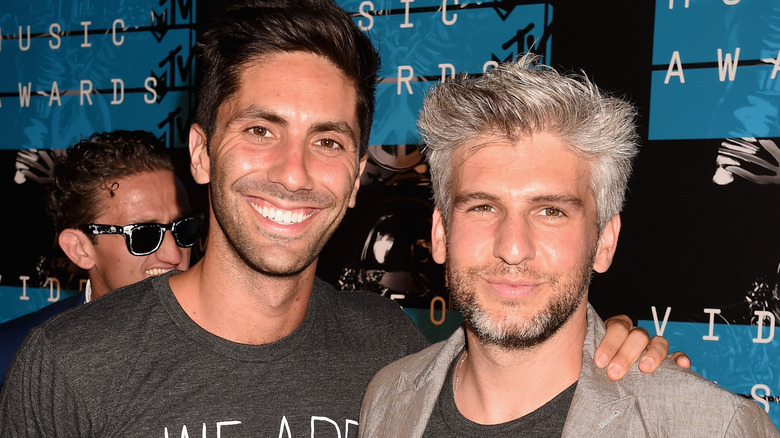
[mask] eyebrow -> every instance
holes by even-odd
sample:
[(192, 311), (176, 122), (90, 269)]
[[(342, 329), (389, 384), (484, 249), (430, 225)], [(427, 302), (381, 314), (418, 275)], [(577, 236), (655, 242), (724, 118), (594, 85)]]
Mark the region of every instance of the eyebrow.
[(486, 201), (492, 203), (497, 203), (500, 199), (496, 196), (486, 192), (465, 192), (457, 195), (452, 201), (452, 207), (455, 208), (461, 207), (466, 204), (469, 204), (473, 202), (479, 202)]
[(541, 195), (533, 197), (527, 202), (530, 204), (564, 204), (579, 210), (584, 210), (584, 201), (580, 197), (566, 194), (550, 194), (548, 195)]
[[(227, 123), (228, 126), (237, 123), (250, 120), (263, 119), (275, 124), (285, 127), (289, 126), (288, 120), (276, 113), (255, 105), (251, 105), (235, 114)], [(357, 145), (358, 141), (357, 135), (354, 129), (345, 121), (322, 121), (314, 124), (308, 131), (310, 133), (335, 132), (347, 136)]]
[(234, 114), (232, 118), (226, 122), (228, 126), (229, 126), (235, 123), (257, 119), (264, 119), (274, 123), (282, 125), (286, 127), (288, 124), (287, 120), (277, 114), (260, 107), (252, 105)]

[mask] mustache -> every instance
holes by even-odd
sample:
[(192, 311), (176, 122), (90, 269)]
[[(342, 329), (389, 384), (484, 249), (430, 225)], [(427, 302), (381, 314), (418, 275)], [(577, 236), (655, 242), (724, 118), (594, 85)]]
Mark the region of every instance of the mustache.
[(537, 270), (530, 267), (525, 263), (518, 265), (512, 265), (500, 263), (492, 263), (471, 267), (466, 270), (469, 275), (478, 275), (492, 277), (503, 277), (520, 279), (525, 280), (539, 280), (547, 282), (557, 282), (560, 278), (555, 275)]
[(254, 179), (245, 178), (239, 180), (234, 184), (234, 188), (240, 193), (259, 194), (268, 195), (282, 201), (299, 204), (303, 204), (309, 207), (324, 209), (335, 205), (335, 199), (331, 193), (322, 191), (308, 190), (289, 191), (283, 185), (267, 181)]

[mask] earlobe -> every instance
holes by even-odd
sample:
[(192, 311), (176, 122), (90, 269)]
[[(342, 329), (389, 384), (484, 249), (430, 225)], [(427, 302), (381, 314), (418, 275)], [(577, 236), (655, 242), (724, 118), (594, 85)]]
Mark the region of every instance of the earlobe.
[(446, 260), (446, 228), (443, 216), (438, 208), (436, 208), (433, 213), (431, 234), (432, 254), (435, 261), (440, 264), (444, 264)]
[(197, 124), (193, 124), (190, 129), (188, 143), (191, 161), (191, 172), (195, 181), (200, 184), (207, 184), (210, 180), (210, 163), (207, 146), (208, 142), (207, 136), (201, 127)]
[(596, 255), (593, 268), (596, 272), (601, 273), (606, 272), (609, 268), (612, 262), (616, 249), (619, 234), (621, 227), (621, 220), (619, 215), (615, 215), (604, 227), (599, 237)]
[(89, 238), (82, 232), (76, 229), (68, 228), (59, 233), (58, 242), (60, 247), (68, 258), (77, 266), (85, 270), (90, 270), (95, 264), (92, 254), (93, 245)]
[(359, 168), (354, 185), (350, 198), (348, 206), (350, 208), (354, 207), (356, 203), (356, 198), (360, 185), (360, 180), (365, 169), (366, 164), (367, 160), (367, 154), (361, 158), (359, 164)]

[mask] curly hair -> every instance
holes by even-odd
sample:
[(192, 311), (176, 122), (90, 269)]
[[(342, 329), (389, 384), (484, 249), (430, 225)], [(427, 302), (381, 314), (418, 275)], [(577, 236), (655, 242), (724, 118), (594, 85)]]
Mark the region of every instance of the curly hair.
[(638, 152), (638, 136), (635, 125), (636, 110), (629, 102), (603, 93), (585, 75), (562, 75), (550, 67), (539, 64), (539, 56), (529, 53), (512, 62), (504, 63), (480, 76), (462, 75), (434, 86), (424, 101), (418, 124), (424, 147), (423, 151), (429, 163), (435, 204), (446, 220), (449, 216), (451, 186), (453, 175), (452, 155), (458, 147), (475, 138), (487, 134), (497, 134), (514, 141), (537, 132), (545, 132), (558, 136), (575, 154), (591, 162), (590, 189), (595, 196), (598, 212), (597, 225), (600, 231), (608, 221), (622, 210), (628, 180), (632, 167), (632, 161)]
[(171, 157), (160, 141), (151, 132), (118, 130), (111, 132), (96, 133), (68, 148), (65, 154), (59, 157), (54, 167), (53, 176), (46, 198), (46, 211), (53, 223), (56, 232), (93, 222), (97, 218), (104, 193), (111, 197), (115, 195), (119, 179), (142, 173), (163, 170), (175, 171)]

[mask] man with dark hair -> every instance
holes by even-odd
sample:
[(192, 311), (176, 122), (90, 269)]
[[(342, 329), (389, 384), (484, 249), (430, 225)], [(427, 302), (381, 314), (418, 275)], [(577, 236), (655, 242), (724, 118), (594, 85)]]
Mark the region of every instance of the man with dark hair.
[[(196, 123), (190, 129), (191, 171), (197, 183), (209, 185), (211, 206), (206, 252), (200, 261), (186, 272), (167, 274), (115, 291), (89, 307), (68, 314), (34, 331), (10, 372), (9, 383), (0, 397), (0, 434), (154, 436), (356, 436), (360, 402), (368, 381), (380, 367), (427, 345), (420, 331), (394, 302), (368, 292), (339, 292), (314, 275), (320, 251), (355, 201), (369, 137), (379, 59), (369, 39), (336, 4), (330, 1), (297, 1), (229, 8), (215, 19), (199, 42), (203, 77), (199, 89)], [(635, 361), (647, 343), (647, 335), (631, 336), (633, 348), (621, 351), (624, 360)], [(69, 341), (97, 331), (105, 334), (84, 345)], [(668, 349), (657, 344), (646, 357), (657, 361)], [(628, 332), (616, 324), (620, 346)]]
[(96, 133), (72, 146), (56, 161), (48, 191), (46, 208), (55, 230), (60, 248), (72, 263), (85, 272), (88, 278), (84, 292), (0, 325), (0, 383), (11, 360), (29, 331), (51, 317), (68, 309), (99, 298), (114, 289), (173, 270), (188, 269), (190, 261), (190, 248), (199, 236), (201, 216), (187, 216), (190, 207), (184, 187), (175, 175), (174, 166), (168, 153), (155, 136), (145, 131), (120, 131)]
[(306, 1), (272, 5), (229, 8), (216, 17), (198, 42), (202, 72), (196, 118), (190, 132), (191, 171), (197, 183), (209, 184), (211, 207), (206, 250), (200, 261), (184, 273), (168, 273), (112, 292), (100, 300), (62, 315), (33, 330), (11, 366), (0, 400), (0, 435), (50, 436), (257, 436), (355, 436), (361, 397), (368, 381), (381, 366), (427, 345), (420, 331), (393, 301), (366, 292), (339, 292), (315, 277), (316, 258), (356, 196), (372, 117), (378, 57), (368, 38), (333, 1)]
[[(47, 200), (47, 212), (54, 225), (60, 247), (72, 262), (88, 273), (87, 301), (98, 298), (117, 288), (176, 269), (184, 271), (190, 264), (190, 247), (195, 243), (202, 220), (198, 215), (184, 216), (190, 213), (190, 206), (184, 186), (175, 174), (175, 169), (168, 152), (154, 135), (146, 131), (118, 131), (97, 133), (69, 148), (65, 156), (56, 164)], [(132, 225), (131, 224), (166, 224), (168, 227)], [(112, 228), (104, 224), (121, 225)]]
[(623, 380), (613, 382), (591, 364), (606, 328), (587, 300), (591, 274), (608, 270), (616, 250), (626, 186), (638, 147), (634, 108), (625, 101), (604, 94), (584, 76), (566, 76), (538, 63), (538, 57), (528, 54), (515, 63), (505, 63), (479, 77), (462, 76), (434, 87), (425, 99), (419, 125), (431, 171), (435, 206), (432, 235), (433, 257), (444, 264), (454, 302), (464, 315), (464, 325), (448, 339), (384, 368), (370, 383), (363, 403), (360, 434), (367, 437), (583, 437), (780, 437), (768, 416), (755, 401), (732, 394), (692, 372), (665, 361), (651, 376), (632, 368)]

